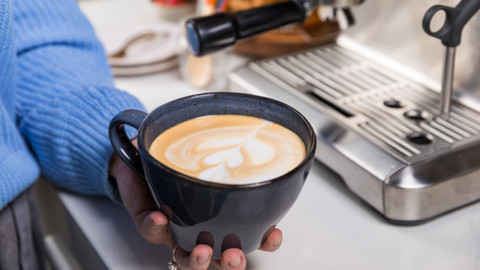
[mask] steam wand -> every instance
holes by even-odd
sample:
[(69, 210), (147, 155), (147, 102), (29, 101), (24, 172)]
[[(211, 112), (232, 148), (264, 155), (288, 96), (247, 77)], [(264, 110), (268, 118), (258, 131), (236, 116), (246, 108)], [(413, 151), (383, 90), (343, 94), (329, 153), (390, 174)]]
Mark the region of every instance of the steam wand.
[[(439, 5), (433, 6), (427, 10), (422, 23), (424, 31), (428, 34), (432, 36), (440, 39), (445, 47), (444, 64), (442, 78), (440, 113), (442, 119), (447, 120), (450, 118), (453, 89), (455, 54), (456, 48), (460, 43), (462, 30), (465, 25), (480, 8), (480, 0), (462, 0), (455, 8)], [(431, 22), (434, 16), (441, 11), (445, 12), (445, 21), (442, 27), (435, 32), (431, 31)]]

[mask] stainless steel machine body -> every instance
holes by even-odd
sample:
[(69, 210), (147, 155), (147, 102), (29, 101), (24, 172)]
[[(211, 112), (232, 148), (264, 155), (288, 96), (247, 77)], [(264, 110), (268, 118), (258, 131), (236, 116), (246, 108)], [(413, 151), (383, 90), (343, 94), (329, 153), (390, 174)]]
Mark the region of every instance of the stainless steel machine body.
[(454, 6), (460, 1), (370, 0), (352, 8), (356, 21), (355, 25), (343, 32), (336, 43), (306, 51), (274, 58), (254, 61), (232, 73), (230, 77), (232, 89), (268, 96), (287, 102), (301, 111), (315, 126), (318, 138), (317, 158), (340, 175), (344, 180), (349, 189), (394, 223), (412, 224), (419, 223), (480, 199), (480, 77), (478, 72), (480, 63), (480, 14), (476, 14), (464, 28), (461, 42), (456, 51), (454, 90), (450, 119), (439, 117), (440, 95), (444, 48), (438, 40), (427, 35), (422, 29), (422, 19), (427, 9), (435, 4)]

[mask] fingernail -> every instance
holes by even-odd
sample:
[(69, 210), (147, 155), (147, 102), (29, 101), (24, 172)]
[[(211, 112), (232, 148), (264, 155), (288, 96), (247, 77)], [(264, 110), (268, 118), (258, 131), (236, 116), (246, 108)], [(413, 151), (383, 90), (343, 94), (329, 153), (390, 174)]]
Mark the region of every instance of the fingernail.
[(241, 262), (241, 258), (240, 257), (236, 257), (236, 258), (229, 261), (229, 265), (232, 267), (237, 267), (239, 266)]
[(152, 222), (154, 226), (160, 226), (160, 222), (156, 219), (152, 218)]
[(158, 216), (157, 216), (153, 213), (151, 213), (149, 217), (152, 224), (152, 225), (157, 227), (162, 225), (161, 222), (161, 220), (159, 220)]
[(273, 244), (275, 246), (279, 246), (280, 245), (282, 241), (282, 237), (278, 237)]
[(208, 258), (208, 256), (198, 256), (197, 261), (199, 264), (205, 264), (207, 262)]

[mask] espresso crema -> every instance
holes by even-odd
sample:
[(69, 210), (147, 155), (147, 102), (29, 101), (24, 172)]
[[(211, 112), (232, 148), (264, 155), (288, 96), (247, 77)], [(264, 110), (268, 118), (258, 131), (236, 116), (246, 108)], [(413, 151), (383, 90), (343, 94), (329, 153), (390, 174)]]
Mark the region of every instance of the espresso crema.
[(169, 167), (185, 174), (203, 180), (231, 184), (241, 184), (254, 183), (272, 179), (286, 173), (298, 165), (305, 157), (305, 145), (297, 135), (288, 129), (278, 124), (260, 118), (242, 115), (212, 115), (193, 119), (183, 122), (165, 131), (156, 138), (149, 149), (150, 154)]

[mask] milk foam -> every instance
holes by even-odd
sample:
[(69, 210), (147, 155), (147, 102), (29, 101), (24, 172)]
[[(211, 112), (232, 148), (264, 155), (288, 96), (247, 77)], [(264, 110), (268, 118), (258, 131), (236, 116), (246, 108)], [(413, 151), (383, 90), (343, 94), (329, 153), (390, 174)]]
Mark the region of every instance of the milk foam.
[[(216, 115), (189, 120), (176, 126), (160, 135), (151, 146), (150, 153), (166, 165), (184, 173), (203, 180), (234, 184), (254, 183), (271, 179), (281, 175), (292, 169), (305, 158), (305, 147), (297, 135), (280, 125), (255, 117), (231, 115)], [(167, 137), (163, 142), (159, 140), (162, 136)]]

